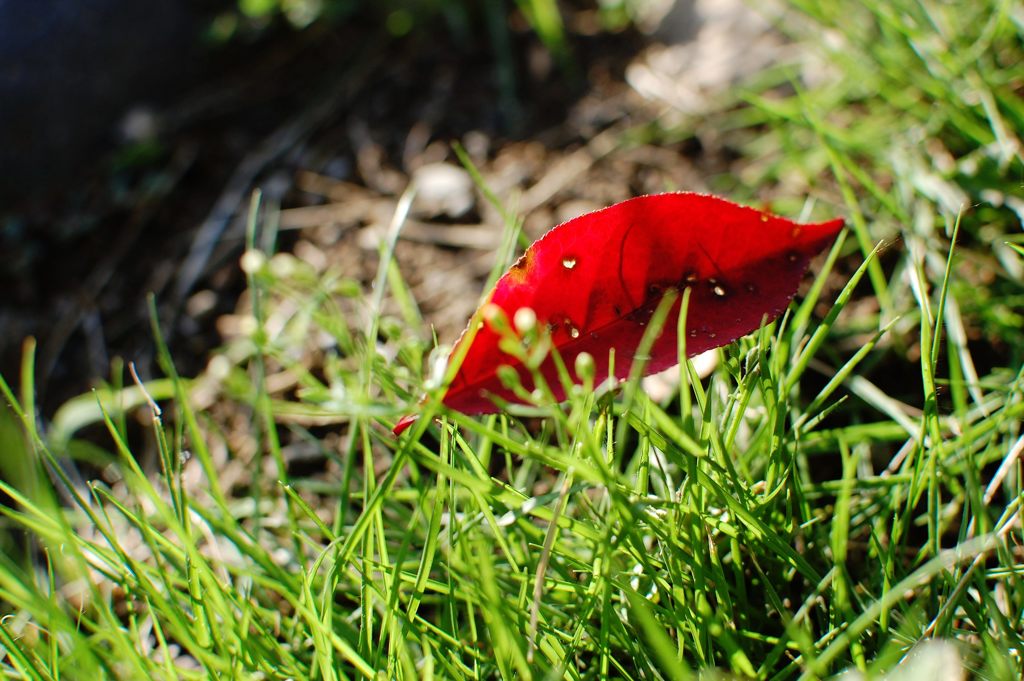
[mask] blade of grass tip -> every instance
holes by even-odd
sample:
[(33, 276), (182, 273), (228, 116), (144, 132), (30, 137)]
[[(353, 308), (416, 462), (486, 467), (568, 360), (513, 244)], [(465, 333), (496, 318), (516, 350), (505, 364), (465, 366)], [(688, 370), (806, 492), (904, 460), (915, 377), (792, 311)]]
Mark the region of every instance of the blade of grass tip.
[[(71, 398), (59, 406), (50, 421), (45, 440), (52, 451), (61, 452), (66, 450), (74, 434), (85, 427), (102, 421), (104, 412), (111, 417), (123, 439), (127, 431), (125, 425), (127, 414), (147, 401), (142, 391), (135, 386), (118, 385), (99, 387), (89, 392)], [(146, 392), (156, 401), (173, 399), (175, 394), (173, 382), (169, 379), (152, 379), (145, 382)]]
[(683, 290), (677, 326), (677, 335), (678, 343), (677, 356), (679, 364), (680, 425), (682, 429), (687, 430), (692, 429), (692, 403), (690, 373), (688, 369), (689, 361), (686, 350), (687, 340), (688, 306), (692, 289), (688, 286)]
[(423, 329), (423, 318), (414, 296), (404, 278), (396, 260), (392, 260), (388, 272), (388, 284), (397, 303), (404, 322), (409, 329)]
[(120, 357), (113, 357), (110, 363), (110, 378), (107, 385), (112, 395), (117, 396), (117, 408), (112, 414), (115, 423), (120, 433), (124, 436), (127, 432), (127, 423), (128, 415), (121, 400), (123, 396), (125, 370), (125, 361)]
[[(244, 267), (251, 303), (251, 308), (256, 328), (253, 340), (256, 350), (250, 361), (254, 371), (253, 381), (256, 394), (254, 408), (259, 417), (260, 426), (255, 432), (257, 453), (260, 458), (265, 450), (269, 451), (277, 471), (277, 483), (289, 485), (287, 466), (281, 444), (271, 398), (267, 385), (267, 374), (266, 361), (268, 336), (266, 330), (266, 317), (263, 306), (265, 287), (257, 275), (257, 269)], [(246, 253), (258, 253), (258, 243), (272, 244), (273, 227), (267, 228), (259, 218), (263, 192), (257, 189), (251, 195), (246, 228)], [(296, 510), (287, 494), (285, 500), (286, 514), (295, 555), (302, 556), (302, 550)], [(263, 467), (258, 459), (255, 466), (257, 482), (254, 486), (254, 505), (256, 509), (261, 508), (263, 485), (258, 482)], [(259, 260), (265, 261), (265, 256)]]
[(942, 335), (941, 331), (945, 323), (945, 317), (950, 285), (952, 277), (952, 266), (963, 214), (962, 206), (955, 220), (941, 285), (938, 305), (936, 310), (935, 329), (930, 350), (930, 356), (931, 372), (933, 376), (937, 373), (939, 356), (942, 345)]
[(985, 403), (985, 396), (968, 341), (968, 336), (956, 297), (949, 297), (947, 301), (945, 313), (947, 338), (949, 349), (950, 379), (954, 385), (953, 398), (956, 408), (955, 413), (966, 418), (967, 402), (964, 388), (974, 402), (982, 415), (986, 417), (991, 415), (991, 409)]
[[(853, 356), (838, 370), (834, 372), (828, 382), (815, 397), (793, 425), (793, 431), (798, 432), (808, 432), (802, 428), (812, 419), (819, 421), (817, 411), (832, 394), (850, 375), (859, 364), (874, 348), (880, 340), (902, 317), (896, 317), (874, 334), (871, 340), (861, 346)], [(827, 371), (825, 367), (821, 366), (823, 373)]]
[(924, 404), (921, 427), (921, 436), (926, 456), (926, 474), (928, 547), (930, 555), (938, 556), (941, 546), (941, 494), (939, 477), (939, 461), (944, 450), (939, 420), (935, 366), (932, 362), (932, 346), (939, 342), (935, 337), (941, 334), (937, 319), (942, 310), (933, 311), (928, 285), (924, 255), (914, 258), (918, 293), (917, 298), (920, 309), (920, 336), (921, 350), (919, 363), (921, 372)]
[(137, 499), (144, 495), (155, 509), (160, 509), (165, 502), (162, 495), (157, 490), (150, 478), (142, 469), (136, 458), (131, 451), (124, 436), (117, 430), (117, 426), (110, 415), (100, 405), (102, 420), (113, 442), (121, 468), (119, 473), (124, 479), (133, 497)]
[(811, 359), (824, 343), (833, 325), (841, 312), (852, 297), (855, 288), (876, 257), (882, 244), (879, 242), (870, 252), (843, 288), (829, 312), (816, 329), (800, 353), (794, 360), (786, 378), (784, 395), (789, 395), (794, 388), (805, 371)]
[[(151, 414), (151, 422), (166, 488), (171, 500), (171, 505), (174, 517), (183, 530), (181, 538), (188, 546), (193, 544), (191, 517), (187, 495), (182, 475), (182, 457), (173, 450), (169, 445), (162, 419), (162, 411), (150, 394), (136, 372), (134, 362), (129, 362), (130, 375), (138, 388), (144, 395)], [(110, 429), (114, 425), (107, 414), (104, 419)], [(179, 422), (175, 425), (179, 431), (178, 441), (182, 440), (179, 433), (184, 425)]]
[(554, 542), (558, 532), (558, 519), (565, 510), (573, 478), (572, 468), (564, 474), (559, 496), (556, 502), (552, 520), (548, 526), (543, 545), (541, 555), (538, 560), (533, 587), (533, 596), (527, 633), (528, 646), (526, 658), (528, 664), (532, 664), (537, 644), (539, 613), (540, 605), (543, 594), (544, 579), (549, 562)]
[[(261, 428), (257, 430), (257, 452), (261, 455), (265, 448), (269, 451), (277, 469), (278, 477), (281, 482), (288, 484), (287, 468), (281, 448), (266, 382), (266, 365), (264, 360), (267, 345), (266, 322), (263, 306), (264, 288), (256, 276), (257, 272), (254, 268), (245, 268), (247, 287), (250, 293), (252, 314), (257, 328), (253, 340), (256, 350), (251, 359), (255, 372), (253, 380), (256, 393), (254, 407), (260, 418)], [(248, 214), (246, 232), (246, 253), (257, 253), (257, 245), (260, 235), (259, 213), (263, 194), (257, 189), (252, 192)], [(260, 491), (263, 486), (256, 484), (256, 508), (261, 506)], [(255, 467), (257, 478), (264, 467), (258, 461)], [(294, 521), (294, 513), (289, 506), (290, 519)], [(264, 255), (259, 261), (265, 261)]]
[(855, 193), (850, 185), (844, 166), (840, 159), (842, 153), (835, 148), (823, 122), (811, 106), (802, 87), (795, 81), (791, 81), (801, 105), (803, 116), (814, 132), (820, 144), (825, 151), (844, 200), (850, 212), (855, 236), (865, 258), (869, 263), (869, 277), (882, 310), (893, 310), (892, 303), (884, 273), (879, 262), (869, 257), (876, 249), (871, 249), (871, 238), (867, 223)]
[(27, 417), (23, 422), (30, 440), (34, 442), (40, 439), (37, 428), (37, 419), (35, 399), (34, 376), (36, 341), (34, 337), (26, 337), (22, 344), (22, 360), (20, 368), (20, 401), (21, 407)]
[[(952, 278), (952, 260), (964, 212), (962, 208), (956, 215), (945, 268), (942, 278), (942, 287), (939, 297), (939, 305), (935, 327), (937, 331), (944, 327), (949, 348), (949, 363), (950, 379), (955, 378), (953, 374), (959, 374), (959, 380), (967, 385), (967, 389), (978, 408), (985, 417), (989, 417), (989, 411), (985, 404), (978, 376), (968, 343), (964, 323), (955, 298), (949, 296), (949, 285)], [(939, 354), (941, 346), (941, 334), (936, 333), (932, 345), (932, 368), (933, 374), (938, 368)], [(954, 385), (952, 390), (954, 398), (960, 391)], [(963, 413), (963, 406), (959, 412)]]
[(1002, 460), (997, 470), (993, 475), (984, 492), (984, 503), (990, 504), (996, 493), (1006, 477), (1024, 454), (1024, 435), (1018, 438), (1013, 446), (1009, 448), (1007, 454)]
[[(814, 279), (811, 287), (790, 320), (793, 342), (798, 344), (804, 336), (807, 325), (814, 308), (818, 302), (827, 279), (833, 268), (840, 254), (848, 233), (848, 229), (843, 229), (834, 242), (825, 260)], [(872, 252), (876, 252), (878, 245)]]
[(208, 490), (216, 505), (225, 518), (235, 518), (228, 506), (226, 497), (220, 484), (220, 474), (206, 445), (205, 435), (199, 425), (182, 380), (175, 367), (159, 323), (155, 296), (150, 293), (147, 297), (152, 332), (157, 349), (157, 359), (162, 371), (172, 380), (175, 403), (179, 416), (185, 420), (193, 453), (199, 462), (205, 476)]
[(389, 266), (394, 259), (394, 252), (399, 237), (408, 217), (416, 191), (415, 185), (410, 183), (400, 197), (388, 229), (381, 242), (378, 266), (373, 286), (374, 290), (369, 310), (369, 317), (365, 334), (366, 340), (366, 356), (362, 365), (364, 389), (368, 400), (372, 385), (376, 342), (385, 292), (387, 287)]
[(500, 246), (495, 261), (484, 288), (485, 292), (490, 291), (500, 276), (512, 263), (517, 246), (525, 249), (530, 245), (530, 241), (522, 232), (523, 219), (507, 209), (490, 187), (461, 144), (455, 142), (452, 147), (460, 162), (470, 175), (474, 183), (488, 201), (496, 210), (501, 217), (504, 230)]
[[(633, 412), (643, 372), (650, 358), (650, 353), (654, 343), (664, 327), (672, 307), (679, 300), (679, 292), (669, 288), (662, 297), (647, 326), (634, 354), (629, 376), (623, 389), (623, 401), (622, 414), (629, 414)], [(616, 461), (621, 460), (624, 453), (624, 448), (626, 441), (625, 433), (629, 422), (629, 417), (619, 421), (616, 437), (616, 447), (608, 453), (614, 455)]]
[(337, 539), (337, 535), (326, 524), (306, 501), (299, 494), (292, 485), (287, 485), (283, 483), (279, 483), (286, 495), (290, 498), (292, 502), (314, 525), (328, 542), (332, 542)]
[(516, 0), (519, 7), (542, 42), (555, 58), (568, 79), (573, 82), (576, 78), (576, 66), (567, 43), (564, 24), (557, 3), (553, 0)]

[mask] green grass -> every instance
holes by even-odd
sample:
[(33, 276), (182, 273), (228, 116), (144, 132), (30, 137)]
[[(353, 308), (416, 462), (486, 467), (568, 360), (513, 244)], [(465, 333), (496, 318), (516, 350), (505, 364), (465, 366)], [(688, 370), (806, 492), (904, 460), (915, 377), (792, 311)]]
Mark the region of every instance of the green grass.
[[(750, 104), (722, 114), (722, 131), (752, 161), (739, 178), (750, 191), (784, 182), (815, 198), (814, 214), (846, 213), (852, 226), (818, 271), (815, 286), (776, 323), (724, 349), (714, 375), (702, 381), (688, 362), (680, 366), (678, 393), (656, 403), (633, 383), (612, 392), (577, 389), (568, 404), (485, 418), (442, 413), (428, 400), (423, 418), (398, 440), (388, 430), (420, 394), (434, 343), (391, 255), (404, 217), (396, 214), (372, 295), (337, 271), (321, 275), (286, 253), (245, 258), (253, 316), (246, 332), (222, 349), (204, 376), (179, 378), (155, 328), (164, 378), (142, 385), (118, 370), (108, 388), (68, 404), (43, 432), (34, 405), (31, 343), (19, 378), (1, 385), (8, 408), (0, 413), (6, 550), (0, 552), (0, 669), (15, 678), (686, 678), (712, 668), (743, 679), (823, 678), (852, 667), (873, 675), (889, 671), (919, 641), (936, 637), (956, 642), (965, 667), (980, 678), (1020, 679), (1024, 654), (1024, 576), (1020, 514), (1024, 406), (1020, 202), (1024, 172), (1015, 131), (1024, 129), (1024, 17), (1013, 3), (988, 0), (971, 6), (900, 0), (845, 5), (840, 16), (802, 0), (785, 28), (800, 36), (819, 35), (831, 75), (811, 88), (794, 68), (780, 68), (743, 95)], [(240, 434), (203, 407), (211, 392), (249, 415)], [(327, 474), (308, 478), (287, 469), (300, 449), (317, 451), (328, 461)], [(316, 371), (304, 365), (299, 351), (323, 335), (333, 343)], [(69, 457), (102, 465), (106, 482), (80, 482)], [(106, 429), (105, 449), (75, 437), (89, 422)], [(146, 412), (145, 445), (125, 414)], [(142, 451), (157, 452), (154, 476), (136, 461)], [(249, 472), (224, 485), (230, 462), (243, 462)], [(507, 258), (519, 223), (509, 214)], [(796, 216), (802, 204), (781, 202), (775, 209)], [(266, 240), (250, 225), (250, 253)], [(288, 373), (295, 380), (285, 393), (273, 381)]]

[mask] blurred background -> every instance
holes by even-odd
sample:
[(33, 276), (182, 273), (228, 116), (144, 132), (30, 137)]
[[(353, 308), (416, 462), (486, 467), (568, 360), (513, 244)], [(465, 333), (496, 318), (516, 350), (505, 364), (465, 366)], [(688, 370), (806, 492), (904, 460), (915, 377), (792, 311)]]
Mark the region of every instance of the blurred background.
[[(357, 276), (374, 250), (373, 231), (414, 176), (421, 188), (415, 211), (421, 224), (407, 232), (421, 247), (401, 252), (443, 336), (453, 334), (475, 304), (501, 222), (479, 198), (453, 153), (453, 143), (462, 145), (503, 199), (518, 195), (513, 208), (528, 217), (527, 231), (536, 234), (575, 214), (645, 191), (708, 188), (716, 174), (728, 181), (729, 150), (695, 119), (712, 96), (777, 57), (780, 40), (763, 18), (736, 2), (605, 0), (598, 2), (427, 0), (155, 0), (143, 4), (126, 0), (1, 0), (0, 10), (0, 294), (0, 371), (14, 376), (25, 336), (38, 338), (37, 379), (44, 412), (88, 388), (91, 378), (108, 375), (112, 356), (126, 357), (146, 368), (153, 351), (146, 294), (153, 293), (183, 372), (195, 372), (221, 337), (216, 321), (233, 309), (244, 284), (237, 265), (250, 193), (259, 187), (269, 205), (284, 208), (278, 240), (304, 257), (348, 261)], [(594, 163), (619, 148), (625, 133), (651, 137), (609, 165)], [(667, 107), (691, 117), (685, 127), (666, 129), (662, 115)], [(442, 278), (417, 271), (426, 263), (450, 273)], [(655, 44), (676, 46), (674, 54), (649, 53)]]

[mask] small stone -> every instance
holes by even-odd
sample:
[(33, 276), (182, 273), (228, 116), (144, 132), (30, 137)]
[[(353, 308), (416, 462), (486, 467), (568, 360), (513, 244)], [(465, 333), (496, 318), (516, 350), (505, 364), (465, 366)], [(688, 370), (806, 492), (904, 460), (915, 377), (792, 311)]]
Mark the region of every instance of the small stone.
[(468, 213), (475, 205), (474, 185), (471, 177), (464, 169), (448, 163), (431, 163), (418, 168), (413, 174), (413, 180), (417, 191), (414, 203), (414, 211), (419, 215), (429, 217), (445, 216), (451, 218), (458, 218)]

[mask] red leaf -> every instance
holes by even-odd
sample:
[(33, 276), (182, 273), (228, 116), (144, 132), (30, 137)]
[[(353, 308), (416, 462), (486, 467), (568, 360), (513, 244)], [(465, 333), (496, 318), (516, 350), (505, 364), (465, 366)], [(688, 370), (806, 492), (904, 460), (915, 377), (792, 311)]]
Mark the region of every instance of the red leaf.
[[(832, 242), (843, 225), (843, 219), (804, 225), (712, 196), (689, 193), (671, 193), (634, 198), (563, 223), (535, 242), (498, 282), (486, 300), (512, 320), (519, 308), (533, 308), (539, 324), (546, 325), (572, 377), (575, 357), (584, 350), (594, 356), (597, 384), (608, 377), (609, 349), (615, 348), (615, 375), (626, 378), (646, 325), (667, 290), (689, 288), (687, 355), (691, 356), (732, 341), (760, 327), (763, 318), (774, 319), (787, 307), (812, 257)], [(529, 372), (497, 345), (501, 336), (490, 322), (484, 322), (474, 335), (465, 331), (457, 342), (453, 358), (468, 341), (470, 346), (442, 401), (448, 407), (471, 415), (499, 411), (493, 399), (520, 402), (498, 377), (497, 368), (503, 364), (515, 367), (526, 390), (534, 386)], [(660, 371), (677, 363), (677, 324), (680, 304), (677, 300), (651, 352), (644, 374)], [(540, 371), (558, 399), (566, 397), (555, 366), (549, 359)], [(417, 418), (413, 415), (403, 418), (393, 430), (399, 434)]]

